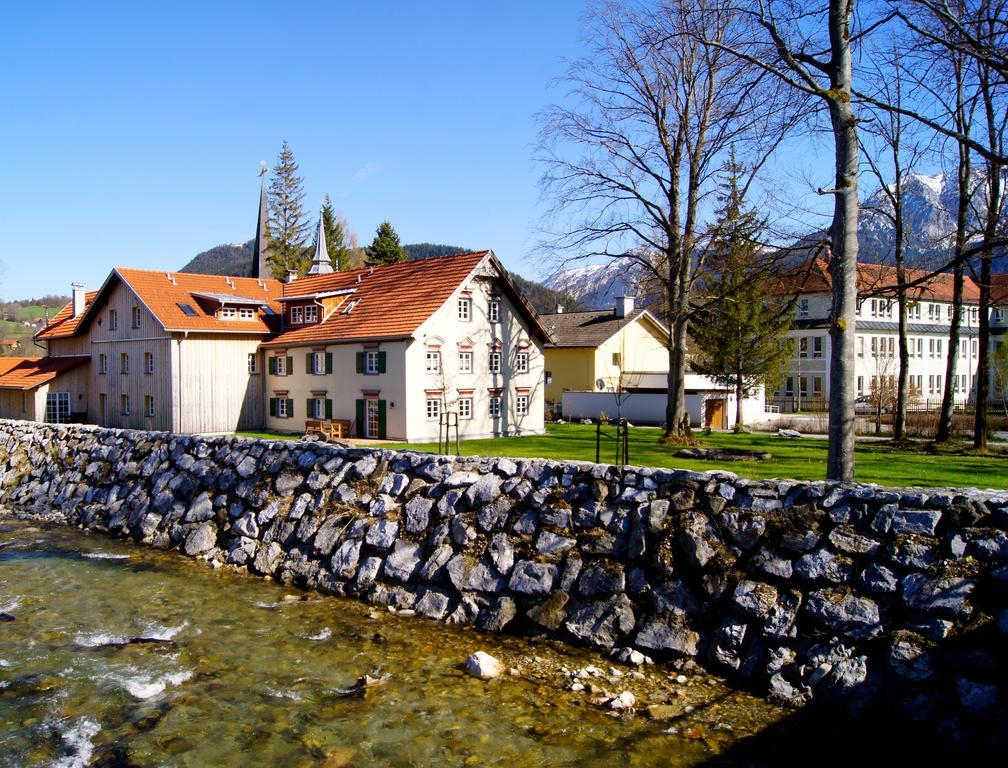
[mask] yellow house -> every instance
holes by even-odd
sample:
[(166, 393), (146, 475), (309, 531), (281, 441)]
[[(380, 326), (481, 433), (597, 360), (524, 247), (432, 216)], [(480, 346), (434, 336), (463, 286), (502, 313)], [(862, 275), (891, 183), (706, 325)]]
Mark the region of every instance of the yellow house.
[(640, 387), (646, 374), (667, 373), (669, 368), (666, 342), (668, 335), (660, 321), (647, 310), (635, 310), (633, 297), (618, 297), (614, 309), (582, 312), (567, 312), (540, 315), (541, 322), (555, 341), (545, 347), (546, 386), (544, 395), (548, 405), (561, 402), (563, 391), (611, 391)]

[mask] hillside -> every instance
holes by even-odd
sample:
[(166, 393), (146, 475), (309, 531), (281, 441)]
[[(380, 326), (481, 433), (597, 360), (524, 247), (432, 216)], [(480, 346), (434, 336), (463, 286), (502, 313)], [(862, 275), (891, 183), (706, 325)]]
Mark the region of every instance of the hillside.
[(0, 302), (0, 356), (31, 356), (42, 353), (39, 348), (34, 346), (32, 339), (34, 335), (44, 324), (46, 309), (51, 317), (70, 301), (69, 297), (50, 295), (37, 298)]

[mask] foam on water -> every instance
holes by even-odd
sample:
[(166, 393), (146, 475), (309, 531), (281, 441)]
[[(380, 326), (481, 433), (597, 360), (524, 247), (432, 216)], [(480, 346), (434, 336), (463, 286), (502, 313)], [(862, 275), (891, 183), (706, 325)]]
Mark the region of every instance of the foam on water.
[(134, 697), (142, 700), (151, 698), (160, 694), (169, 686), (178, 685), (192, 678), (192, 673), (189, 669), (154, 677), (147, 676), (117, 677), (111, 678)]
[(3, 605), (0, 605), (0, 613), (13, 613), (20, 605), (20, 599), (14, 599)]
[(307, 639), (315, 641), (322, 641), (327, 640), (332, 637), (332, 632), (330, 628), (326, 627), (316, 634), (308, 636)]
[(139, 636), (146, 638), (158, 640), (171, 640), (181, 631), (190, 625), (188, 621), (184, 621), (175, 627), (169, 627), (153, 622), (148, 622), (144, 624)]
[(72, 750), (71, 754), (59, 759), (53, 763), (53, 768), (85, 768), (90, 762), (94, 748), (93, 739), (102, 729), (96, 720), (86, 717), (80, 719), (61, 732), (61, 739), (68, 749)]
[(131, 555), (127, 554), (117, 554), (101, 552), (87, 552), (82, 554), (86, 559), (103, 560), (113, 560), (130, 559)]
[(294, 701), (300, 701), (302, 697), (298, 692), (287, 689), (277, 689), (267, 686), (264, 689), (267, 694), (275, 698), (279, 698), (288, 699)]
[(99, 632), (97, 633), (78, 633), (74, 638), (76, 644), (83, 647), (98, 647), (110, 645), (123, 645), (128, 643), (130, 638), (127, 636)]

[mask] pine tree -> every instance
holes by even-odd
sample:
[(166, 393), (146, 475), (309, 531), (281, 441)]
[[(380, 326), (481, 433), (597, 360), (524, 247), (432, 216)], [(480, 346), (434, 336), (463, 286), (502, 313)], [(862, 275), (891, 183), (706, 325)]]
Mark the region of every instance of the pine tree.
[[(346, 222), (344, 218), (336, 213), (328, 194), (323, 198), (322, 211), (323, 227), (325, 234), (326, 242), (332, 268), (336, 271), (343, 271), (349, 268), (350, 250), (349, 242), (351, 238), (346, 229)], [(313, 252), (315, 243), (313, 242)]]
[(286, 140), (284, 139), (268, 190), (270, 245), (270, 268), (274, 278), (282, 280), (290, 269), (302, 275), (307, 271), (311, 260), (307, 244), (309, 232), (309, 223), (304, 216), (303, 205), (303, 178), (297, 175), (299, 167)]
[(376, 235), (373, 241), (365, 250), (365, 263), (369, 266), (391, 264), (407, 260), (407, 253), (400, 243), (400, 239), (389, 221), (385, 221), (376, 229)]
[(762, 252), (758, 242), (763, 225), (755, 211), (745, 208), (738, 181), (743, 169), (736, 163), (733, 155), (726, 167), (728, 179), (722, 188), (717, 222), (712, 229), (699, 291), (707, 301), (691, 325), (694, 355), (692, 361), (694, 370), (736, 390), (736, 432), (743, 427), (742, 402), (760, 383), (769, 387), (776, 383), (791, 358), (793, 343), (785, 337), (791, 323), (791, 298), (778, 295), (768, 288), (774, 281), (773, 264)]

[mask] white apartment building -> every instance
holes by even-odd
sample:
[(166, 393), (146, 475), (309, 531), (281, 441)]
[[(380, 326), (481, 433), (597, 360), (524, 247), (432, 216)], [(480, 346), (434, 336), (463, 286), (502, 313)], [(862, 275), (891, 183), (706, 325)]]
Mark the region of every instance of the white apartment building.
[[(952, 316), (952, 275), (941, 274), (914, 291), (908, 310), (909, 381), (911, 402), (938, 408), (943, 394), (949, 353), (957, 355), (954, 389), (957, 402), (968, 402), (974, 393), (979, 341), (979, 289), (968, 276), (965, 281), (958, 350), (949, 350), (948, 334)], [(784, 411), (825, 409), (829, 394), (831, 281), (826, 260), (816, 258), (803, 281), (796, 308), (796, 318), (789, 336), (796, 341), (790, 370), (770, 401)], [(858, 300), (855, 349), (856, 358), (855, 381), (857, 396), (894, 396), (899, 372), (898, 306), (890, 291), (895, 282), (895, 269), (881, 265), (861, 264), (858, 268)], [(997, 306), (991, 316), (992, 344), (999, 345), (1008, 325), (1008, 306)], [(996, 289), (993, 296), (1004, 304), (1008, 291)], [(924, 273), (908, 269), (908, 280), (915, 280)], [(992, 382), (992, 394), (1000, 396)]]

